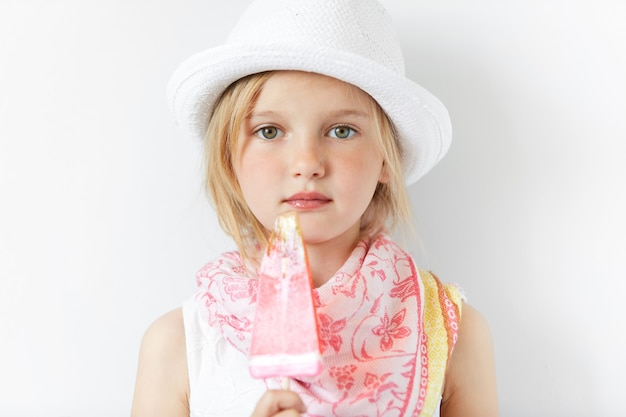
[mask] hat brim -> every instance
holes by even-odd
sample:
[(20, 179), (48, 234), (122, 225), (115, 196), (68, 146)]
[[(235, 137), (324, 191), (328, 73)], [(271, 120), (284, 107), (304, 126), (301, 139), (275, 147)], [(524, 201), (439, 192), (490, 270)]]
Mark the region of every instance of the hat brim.
[(250, 45), (227, 44), (198, 53), (182, 63), (174, 73), (168, 85), (168, 100), (177, 123), (191, 135), (200, 138), (205, 136), (211, 114), (215, 103), (227, 87), (235, 81), (248, 75), (273, 70), (295, 70), (319, 73), (353, 84), (369, 94), (381, 106), (392, 122), (402, 144), (405, 180), (408, 185), (415, 182), (430, 170), (447, 152), (451, 141), (451, 122), (446, 108), (434, 95), (418, 84), (364, 57), (348, 52), (321, 47), (304, 48), (286, 44), (275, 44), (270, 47)]

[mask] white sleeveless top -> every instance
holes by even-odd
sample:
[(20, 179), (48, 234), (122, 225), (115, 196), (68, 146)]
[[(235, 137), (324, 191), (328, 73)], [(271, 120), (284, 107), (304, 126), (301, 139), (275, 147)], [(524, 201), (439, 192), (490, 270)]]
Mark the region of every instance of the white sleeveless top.
[(185, 301), (182, 308), (184, 321), (189, 379), (189, 399), (190, 417), (241, 417), (251, 415), (256, 404), (268, 387), (262, 380), (256, 380), (250, 377), (248, 369), (248, 360), (242, 353), (234, 349), (230, 343), (215, 329), (209, 326), (201, 317), (197, 303), (193, 298)]

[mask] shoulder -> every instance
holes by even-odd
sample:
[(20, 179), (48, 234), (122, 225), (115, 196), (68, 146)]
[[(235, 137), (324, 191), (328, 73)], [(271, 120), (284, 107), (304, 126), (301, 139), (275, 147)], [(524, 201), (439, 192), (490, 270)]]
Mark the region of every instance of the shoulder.
[(167, 313), (155, 320), (148, 328), (142, 338), (132, 412), (132, 417), (147, 416), (178, 416), (188, 415), (188, 379), (185, 338), (182, 309), (178, 308)]
[(479, 311), (467, 303), (463, 303), (462, 316), (457, 342), (454, 348), (446, 374), (442, 404), (442, 417), (459, 416), (498, 416), (498, 410), (493, 345), (491, 333), (487, 322)]
[(151, 323), (145, 332), (142, 339), (140, 353), (140, 359), (148, 360), (157, 362), (160, 367), (167, 367), (172, 368), (180, 366), (184, 364), (186, 368), (186, 353), (185, 334), (182, 309), (178, 308), (161, 316)]
[[(184, 342), (184, 332), (182, 308), (177, 308), (164, 314), (152, 322), (147, 329), (143, 337), (142, 343), (150, 343), (161, 340), (169, 347), (175, 347), (171, 345), (177, 345), (176, 340)], [(162, 340), (165, 336), (167, 336), (167, 340)]]

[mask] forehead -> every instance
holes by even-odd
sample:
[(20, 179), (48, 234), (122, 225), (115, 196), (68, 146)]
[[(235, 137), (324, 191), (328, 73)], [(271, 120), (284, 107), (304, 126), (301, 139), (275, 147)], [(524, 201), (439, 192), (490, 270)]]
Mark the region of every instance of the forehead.
[(309, 103), (321, 102), (326, 106), (350, 106), (362, 108), (371, 108), (375, 102), (367, 93), (353, 85), (332, 77), (316, 73), (297, 71), (275, 71), (265, 82), (257, 99), (257, 106), (288, 106), (299, 101), (305, 101)]

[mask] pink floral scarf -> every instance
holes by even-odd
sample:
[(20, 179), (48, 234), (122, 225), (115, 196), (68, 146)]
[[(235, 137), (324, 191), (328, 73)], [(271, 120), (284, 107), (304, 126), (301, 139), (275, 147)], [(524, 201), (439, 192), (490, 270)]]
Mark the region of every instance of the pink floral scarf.
[[(424, 323), (424, 289), (422, 279), (410, 256), (386, 235), (381, 235), (370, 242), (360, 241), (345, 264), (325, 285), (313, 290), (318, 316), (324, 370), (314, 378), (295, 380), (291, 388), (299, 393), (307, 405), (309, 416), (420, 416), (429, 388), (427, 341)], [(209, 325), (219, 330), (234, 348), (247, 355), (249, 347), (256, 300), (257, 280), (247, 274), (238, 252), (229, 252), (202, 268), (197, 277), (199, 288), (196, 300), (202, 304)]]

